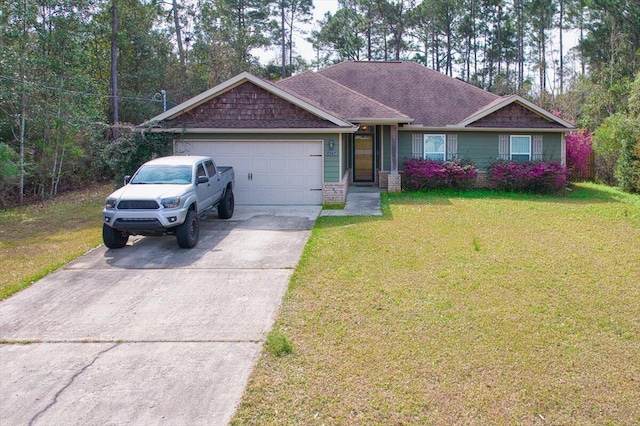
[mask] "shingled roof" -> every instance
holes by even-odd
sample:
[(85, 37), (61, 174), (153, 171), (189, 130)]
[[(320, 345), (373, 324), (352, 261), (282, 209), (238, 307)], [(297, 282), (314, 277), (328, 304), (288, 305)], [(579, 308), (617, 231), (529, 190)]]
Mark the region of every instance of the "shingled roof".
[(309, 71), (272, 83), (245, 72), (218, 85), (147, 121), (141, 126), (148, 126), (163, 123), (167, 131), (181, 132), (185, 128), (212, 131), (216, 129), (223, 131), (231, 129), (260, 130), (303, 129), (320, 131), (324, 129), (348, 132), (356, 131), (359, 124), (408, 124), (412, 127), (472, 129), (510, 128), (573, 129), (572, 125), (518, 96), (501, 97), (459, 80), (447, 76), (414, 62), (366, 62), (346, 61), (316, 72)]
[(413, 121), (411, 117), (393, 108), (386, 106), (379, 102), (318, 73), (309, 71), (278, 81), (276, 86), (302, 97), (310, 102), (316, 103), (321, 107), (351, 122), (359, 122), (374, 121), (378, 123), (386, 121), (397, 123), (408, 123)]
[(495, 95), (457, 79), (452, 78), (414, 62), (368, 62), (346, 61), (319, 71), (319, 74), (401, 113), (413, 119), (412, 125), (420, 125), (430, 127), (442, 127), (456, 124), (500, 98)]

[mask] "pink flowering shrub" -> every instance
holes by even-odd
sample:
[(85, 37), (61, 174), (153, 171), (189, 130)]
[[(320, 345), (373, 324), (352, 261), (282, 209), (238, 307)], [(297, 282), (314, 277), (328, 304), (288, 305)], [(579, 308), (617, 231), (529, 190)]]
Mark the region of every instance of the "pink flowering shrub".
[(427, 190), (445, 188), (449, 188), (457, 190), (467, 189), (473, 185), (477, 176), (477, 169), (471, 162), (462, 160), (452, 160), (443, 162), (418, 158), (405, 160), (404, 169), (405, 176), (403, 180), (405, 189), (414, 190)]
[(567, 184), (568, 172), (567, 168), (558, 163), (553, 161), (545, 162), (540, 161), (532, 162), (521, 162), (500, 160), (491, 164), (488, 169), (488, 178), (490, 183), (498, 189), (507, 191), (518, 192), (543, 193), (550, 193), (557, 192), (564, 188)]
[(578, 179), (587, 177), (590, 175), (589, 166), (589, 158), (593, 150), (592, 145), (592, 135), (593, 134), (584, 129), (573, 133), (572, 133), (566, 137), (566, 151), (567, 167), (570, 171), (571, 177)]

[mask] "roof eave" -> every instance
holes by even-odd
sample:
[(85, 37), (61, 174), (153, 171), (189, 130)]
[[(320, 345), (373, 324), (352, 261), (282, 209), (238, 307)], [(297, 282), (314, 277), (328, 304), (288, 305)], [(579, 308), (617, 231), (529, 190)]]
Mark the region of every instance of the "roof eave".
[(372, 118), (368, 117), (366, 118), (362, 118), (354, 117), (356, 118), (351, 118), (347, 119), (352, 123), (355, 123), (369, 125), (383, 125), (406, 124), (411, 123), (414, 119), (407, 117), (406, 119), (390, 118)]
[(561, 133), (571, 131), (576, 129), (575, 127), (569, 128), (518, 128), (512, 127), (508, 128), (490, 127), (465, 127), (457, 125), (439, 126), (428, 126), (411, 125), (400, 128), (404, 131), (453, 132), (490, 132), (497, 133), (495, 132), (532, 133)]
[(353, 133), (357, 131), (358, 127), (352, 126), (347, 127), (333, 128), (272, 128), (267, 129), (263, 128), (156, 128), (150, 128), (145, 131), (153, 133), (195, 134), (237, 134), (241, 133), (258, 134), (275, 134), (304, 133), (311, 134), (334, 133)]

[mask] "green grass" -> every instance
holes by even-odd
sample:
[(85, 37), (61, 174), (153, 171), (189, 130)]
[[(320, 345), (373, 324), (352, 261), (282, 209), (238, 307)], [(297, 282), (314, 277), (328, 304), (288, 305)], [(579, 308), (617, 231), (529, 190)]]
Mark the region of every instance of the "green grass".
[(538, 196), (484, 192), (385, 195), (383, 201), (384, 218), (319, 217), (283, 302), (275, 327), (290, 339), (293, 349), (289, 355), (279, 357), (264, 349), (234, 420), (233, 424), (401, 424), (468, 425), (557, 424), (593, 425), (640, 424), (640, 198), (604, 186), (580, 184), (564, 196)]
[(101, 244), (102, 208), (105, 198), (113, 188), (108, 185), (89, 188), (85, 190), (63, 195), (54, 200), (27, 205), (19, 208), (0, 210), (0, 300), (4, 299), (50, 273), (89, 250)]
[(277, 329), (273, 329), (267, 336), (265, 343), (265, 349), (271, 354), (276, 357), (280, 357), (288, 354), (292, 352), (293, 348), (292, 343), (288, 337), (281, 331)]
[(323, 204), (323, 210), (344, 210), (346, 203), (338, 203), (336, 204)]

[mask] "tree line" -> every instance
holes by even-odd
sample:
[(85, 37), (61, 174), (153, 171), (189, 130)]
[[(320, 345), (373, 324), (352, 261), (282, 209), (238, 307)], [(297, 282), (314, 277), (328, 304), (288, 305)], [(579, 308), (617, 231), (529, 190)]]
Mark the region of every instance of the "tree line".
[[(53, 197), (58, 191), (119, 173), (138, 158), (166, 149), (167, 143), (160, 137), (126, 131), (126, 123), (138, 124), (162, 111), (164, 106), (179, 103), (245, 70), (273, 81), (300, 71), (322, 67), (344, 60), (414, 60), (447, 75), (462, 79), (497, 94), (519, 93), (548, 109), (563, 111), (564, 117), (593, 132), (610, 116), (629, 113), (629, 100), (640, 59), (640, 2), (617, 0), (339, 0), (338, 8), (312, 24), (313, 0), (17, 0), (0, 4), (0, 205), (22, 202), (23, 197)], [(316, 49), (313, 60), (304, 60), (294, 40), (304, 36)], [(261, 64), (258, 55), (265, 50), (277, 51), (279, 59)], [(565, 38), (570, 32), (578, 42), (570, 50)]]

